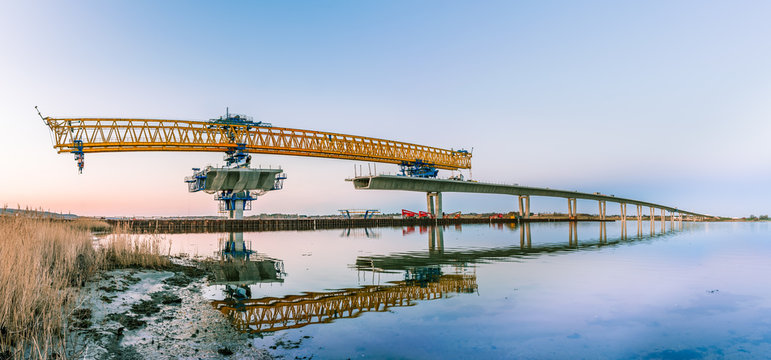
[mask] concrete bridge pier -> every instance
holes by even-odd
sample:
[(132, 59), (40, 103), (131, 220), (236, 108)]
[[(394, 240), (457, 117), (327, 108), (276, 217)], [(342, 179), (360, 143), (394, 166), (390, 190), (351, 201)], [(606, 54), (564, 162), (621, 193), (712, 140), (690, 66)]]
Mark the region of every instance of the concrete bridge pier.
[(626, 222), (626, 203), (620, 203), (621, 217), (622, 224)]
[(568, 198), (568, 211), (569, 219), (571, 220), (575, 220), (576, 218), (577, 211), (576, 207), (576, 199), (574, 198)]
[(530, 196), (528, 195), (520, 195), (518, 198), (518, 202), (519, 216), (523, 218), (529, 218), (530, 214)]
[(605, 220), (606, 216), (606, 201), (602, 200), (600, 200), (598, 201), (599, 207), (599, 215), (601, 220)]
[(243, 219), (244, 207), (244, 200), (236, 200), (232, 202), (234, 207), (232, 210), (228, 210), (228, 215), (230, 219), (235, 219), (239, 220)]
[(442, 216), (442, 199), (441, 192), (427, 192), (427, 212), (433, 215), (436, 220)]
[(636, 212), (638, 224), (642, 222), (642, 205), (637, 205), (636, 208), (637, 206)]

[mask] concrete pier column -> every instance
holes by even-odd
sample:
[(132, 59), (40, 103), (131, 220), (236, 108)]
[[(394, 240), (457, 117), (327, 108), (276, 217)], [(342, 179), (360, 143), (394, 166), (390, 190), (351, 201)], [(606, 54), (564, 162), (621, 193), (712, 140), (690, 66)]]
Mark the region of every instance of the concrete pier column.
[(530, 212), (530, 199), (529, 195), (520, 195), (518, 201), (519, 199), (518, 205), (519, 203), (519, 216), (525, 218), (529, 218)]
[(437, 218), (441, 217), (442, 206), (441, 193), (439, 192), (427, 192), (427, 212)]
[(577, 211), (576, 207), (576, 199), (574, 198), (568, 198), (568, 215), (570, 220), (575, 220), (576, 218)]
[(443, 215), (442, 202), (442, 193), (440, 192), (436, 192), (435, 195), (435, 208), (436, 212), (435, 217), (440, 219)]
[(638, 223), (641, 223), (642, 219), (642, 205), (637, 205), (637, 209), (636, 213), (637, 215), (637, 219)]
[(239, 219), (237, 220), (243, 219), (244, 205), (244, 200), (236, 200), (233, 202), (234, 208), (231, 210), (229, 210), (229, 218), (232, 219)]
[(620, 203), (621, 217), (621, 221), (624, 222), (626, 221), (626, 203)]
[(606, 201), (602, 200), (600, 200), (598, 201), (599, 207), (599, 212), (600, 220), (605, 220), (606, 214)]

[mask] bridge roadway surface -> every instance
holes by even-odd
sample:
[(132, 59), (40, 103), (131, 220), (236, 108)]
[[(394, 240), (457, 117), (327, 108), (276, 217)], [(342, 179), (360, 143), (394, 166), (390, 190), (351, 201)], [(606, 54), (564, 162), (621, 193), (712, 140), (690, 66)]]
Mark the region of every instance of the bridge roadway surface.
[(714, 216), (681, 210), (675, 207), (608, 195), (587, 193), (572, 191), (514, 185), (509, 185), (457, 180), (419, 178), (402, 176), (383, 175), (375, 176), (362, 176), (351, 179), (356, 189), (381, 190), (399, 190), (431, 193), (454, 192), (532, 196), (559, 197), (569, 199), (583, 199), (637, 205), (664, 210), (674, 213), (703, 217), (716, 217)]

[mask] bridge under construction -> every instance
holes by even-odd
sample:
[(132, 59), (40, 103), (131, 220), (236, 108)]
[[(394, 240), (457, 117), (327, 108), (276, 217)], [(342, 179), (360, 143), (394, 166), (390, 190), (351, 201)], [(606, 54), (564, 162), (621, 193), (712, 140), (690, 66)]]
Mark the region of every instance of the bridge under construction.
[(606, 203), (619, 203), (622, 222), (627, 218), (627, 204), (636, 205), (636, 219), (641, 220), (643, 216), (643, 207), (648, 207), (650, 211), (650, 218), (655, 218), (655, 208), (660, 210), (662, 220), (668, 211), (671, 218), (675, 218), (696, 221), (701, 221), (707, 218), (715, 218), (714, 216), (681, 210), (675, 207), (597, 193), (591, 193), (535, 187), (452, 180), (419, 178), (398, 176), (379, 175), (375, 176), (362, 176), (350, 179), (356, 189), (367, 190), (392, 190), (422, 192), (426, 193), (428, 212), (437, 218), (442, 216), (442, 192), (453, 192), (512, 195), (517, 196), (518, 212), (521, 218), (530, 218), (530, 196), (557, 197), (568, 199), (568, 215), (570, 219), (577, 219), (577, 199), (593, 200), (598, 202), (598, 209), (600, 220), (606, 220)]
[(193, 174), (185, 178), (189, 191), (214, 194), (222, 212), (232, 219), (243, 219), (243, 211), (251, 209), (251, 202), (268, 192), (282, 189), (286, 175), (282, 169), (251, 168), (252, 154), (266, 154), (329, 158), (396, 164), (400, 166), (400, 176), (362, 176), (351, 179), (357, 189), (401, 190), (425, 192), (427, 196), (427, 209), (436, 219), (442, 215), (442, 192), (461, 192), (516, 195), (518, 199), (520, 217), (529, 218), (530, 196), (562, 197), (568, 199), (568, 213), (571, 220), (577, 218), (576, 199), (598, 200), (600, 218), (605, 219), (607, 202), (620, 203), (621, 219), (626, 219), (626, 204), (636, 205), (638, 220), (642, 217), (642, 207), (649, 207), (652, 218), (656, 209), (661, 210), (661, 216), (687, 216), (686, 220), (702, 220), (713, 216), (680, 210), (675, 207), (599, 194), (592, 194), (543, 188), (489, 184), (463, 180), (462, 173), (449, 180), (437, 179), (438, 170), (471, 170), (471, 151), (447, 149), (376, 138), (320, 131), (275, 127), (271, 124), (254, 120), (250, 117), (226, 112), (225, 116), (206, 121), (108, 118), (56, 118), (40, 116), (52, 133), (53, 147), (60, 153), (73, 153), (80, 172), (84, 169), (85, 153), (100, 153), (146, 151), (192, 151), (225, 152), (225, 166), (219, 167), (193, 168)]

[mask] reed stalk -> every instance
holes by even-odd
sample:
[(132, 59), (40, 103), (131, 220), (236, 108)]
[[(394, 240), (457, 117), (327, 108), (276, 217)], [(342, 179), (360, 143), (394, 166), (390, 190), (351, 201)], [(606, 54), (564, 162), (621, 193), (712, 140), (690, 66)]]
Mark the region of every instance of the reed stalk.
[(65, 221), (34, 216), (0, 215), (0, 359), (11, 358), (66, 358), (67, 318), (76, 304), (79, 290), (89, 278), (99, 271), (126, 267), (159, 269), (171, 266), (168, 257), (163, 256), (163, 242), (160, 236), (143, 237), (127, 234), (125, 229), (114, 229), (123, 233), (113, 234), (104, 246), (95, 246), (92, 231), (103, 231), (110, 228), (106, 223), (94, 219), (86, 220)]

